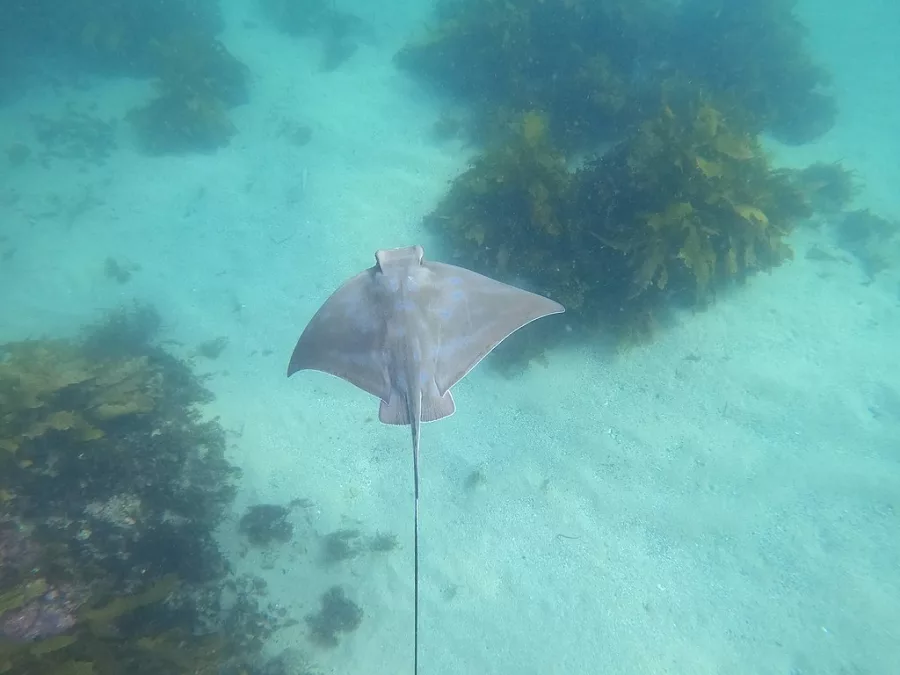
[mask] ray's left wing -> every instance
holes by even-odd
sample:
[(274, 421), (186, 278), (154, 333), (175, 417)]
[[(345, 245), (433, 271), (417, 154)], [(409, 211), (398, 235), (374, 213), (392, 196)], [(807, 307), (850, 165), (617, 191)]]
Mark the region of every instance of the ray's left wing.
[(293, 352), (288, 369), (288, 376), (300, 370), (308, 369), (321, 371), (338, 377), (383, 400), (389, 399), (390, 386), (384, 346), (386, 331), (385, 319), (374, 288), (374, 268), (370, 268), (347, 281), (321, 306), (303, 332)]

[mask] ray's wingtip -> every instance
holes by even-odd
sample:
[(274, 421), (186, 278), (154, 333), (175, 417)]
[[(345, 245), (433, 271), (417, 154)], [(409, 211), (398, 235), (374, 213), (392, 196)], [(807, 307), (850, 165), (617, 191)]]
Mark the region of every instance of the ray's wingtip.
[(566, 308), (560, 303), (547, 297), (551, 304), (552, 310), (548, 312), (548, 315), (552, 315), (564, 313), (566, 312)]
[(299, 343), (298, 344), (293, 351), (287, 369), (287, 378), (291, 377), (295, 373), (303, 369), (302, 363), (301, 365), (300, 361), (298, 353)]

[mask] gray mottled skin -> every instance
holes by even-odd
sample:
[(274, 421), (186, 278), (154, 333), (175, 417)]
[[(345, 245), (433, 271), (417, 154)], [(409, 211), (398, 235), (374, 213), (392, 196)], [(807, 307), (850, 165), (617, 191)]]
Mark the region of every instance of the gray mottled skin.
[(416, 608), (418, 597), (418, 467), (420, 424), (448, 417), (455, 409), (450, 389), (512, 332), (541, 317), (565, 311), (557, 302), (452, 265), (425, 261), (422, 246), (376, 251), (376, 265), (348, 280), (319, 309), (302, 334), (289, 361), (288, 376), (305, 369), (317, 370), (337, 376), (381, 399), (379, 418), (385, 424), (410, 425), (412, 433), (416, 518)]

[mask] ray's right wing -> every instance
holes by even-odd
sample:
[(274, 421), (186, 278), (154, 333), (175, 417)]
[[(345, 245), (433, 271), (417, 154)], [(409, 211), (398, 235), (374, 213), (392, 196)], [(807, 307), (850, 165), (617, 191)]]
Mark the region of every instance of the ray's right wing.
[(440, 290), (433, 302), (432, 312), (439, 324), (432, 328), (437, 364), (435, 380), (442, 395), (461, 379), (493, 349), (515, 331), (536, 319), (565, 311), (562, 305), (545, 297), (520, 289), (457, 266), (429, 261), (422, 264), (436, 274), (435, 287)]

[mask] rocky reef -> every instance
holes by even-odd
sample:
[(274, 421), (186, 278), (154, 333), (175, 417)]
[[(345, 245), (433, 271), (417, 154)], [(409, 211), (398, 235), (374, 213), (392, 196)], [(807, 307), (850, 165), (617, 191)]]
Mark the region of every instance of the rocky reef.
[(28, 340), (0, 345), (0, 672), (114, 675), (126, 673), (274, 673), (260, 652), (262, 642), (283, 620), (263, 610), (251, 580), (234, 577), (214, 535), (229, 511), (235, 490), (236, 469), (225, 459), (225, 433), (217, 421), (204, 419), (199, 406), (212, 397), (188, 365), (163, 349), (154, 337), (160, 319), (150, 307), (117, 311), (73, 339)]

